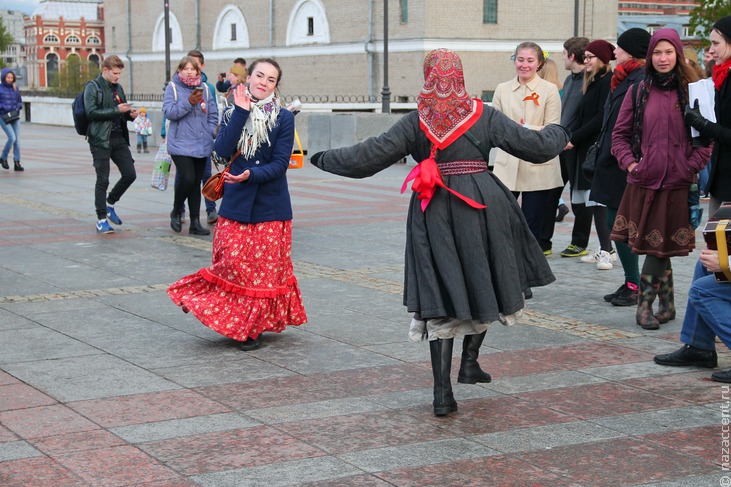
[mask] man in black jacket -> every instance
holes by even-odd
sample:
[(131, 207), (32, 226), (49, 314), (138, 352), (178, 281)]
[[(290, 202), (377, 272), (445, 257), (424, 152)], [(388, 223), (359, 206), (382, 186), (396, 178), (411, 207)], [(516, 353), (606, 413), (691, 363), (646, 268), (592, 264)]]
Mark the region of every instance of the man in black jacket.
[[(107, 234), (115, 232), (109, 221), (120, 226), (122, 222), (116, 213), (114, 206), (136, 178), (134, 163), (129, 147), (129, 133), (126, 123), (135, 119), (138, 113), (127, 101), (122, 87), (118, 82), (124, 67), (122, 60), (117, 55), (110, 55), (102, 62), (102, 73), (92, 82), (87, 84), (84, 91), (84, 105), (89, 124), (87, 139), (89, 143), (96, 175), (95, 194), (95, 207), (98, 220), (96, 226), (97, 232)], [(119, 169), (121, 177), (107, 196), (107, 191), (109, 184), (110, 158)]]

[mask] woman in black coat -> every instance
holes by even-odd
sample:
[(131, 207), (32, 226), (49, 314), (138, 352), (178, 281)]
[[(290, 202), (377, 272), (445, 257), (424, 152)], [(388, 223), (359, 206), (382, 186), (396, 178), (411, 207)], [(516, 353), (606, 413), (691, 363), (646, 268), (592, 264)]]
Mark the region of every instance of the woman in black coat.
[[(605, 102), (603, 127), (600, 138), (596, 169), (591, 186), (590, 199), (606, 206), (606, 224), (612, 229), (626, 185), (626, 172), (620, 168), (615, 157), (611, 154), (612, 134), (622, 102), (627, 95), (636, 91), (635, 85), (643, 79), (646, 53), (651, 36), (646, 30), (639, 28), (631, 28), (620, 35), (617, 41), (618, 46), (614, 51), (617, 62), (617, 66), (612, 75), (610, 85), (610, 93)], [(616, 306), (636, 306), (640, 275), (638, 255), (632, 253), (628, 245), (622, 242), (615, 242), (618, 256), (624, 271), (624, 283), (613, 293), (604, 296), (604, 300)]]
[(731, 66), (731, 16), (726, 16), (715, 23), (710, 34), (711, 46), (709, 50), (715, 64), (712, 77), (715, 87), (715, 113), (717, 122), (713, 123), (701, 116), (697, 109), (686, 107), (685, 121), (699, 131), (701, 136), (713, 139), (714, 143), (713, 152), (711, 158), (711, 169), (707, 186), (711, 196), (709, 210), (711, 215), (725, 202), (731, 202), (731, 80), (729, 82)]
[[(600, 242), (600, 249), (580, 259), (584, 262), (595, 262), (599, 270), (608, 270), (612, 268), (613, 251), (610, 237), (610, 228), (606, 223), (606, 208), (590, 200), (591, 181), (585, 177), (581, 166), (585, 160), (589, 147), (595, 143), (600, 134), (603, 120), (604, 106), (610, 90), (611, 70), (609, 63), (613, 58), (614, 46), (603, 40), (597, 40), (588, 44), (584, 56), (585, 71), (584, 78), (584, 93), (579, 106), (579, 123), (572, 136), (568, 149), (575, 147), (577, 152), (577, 163), (575, 172), (571, 175), (572, 205), (583, 204), (592, 210), (594, 223)], [(587, 236), (586, 242), (571, 242), (581, 247), (587, 247), (591, 224), (591, 219), (581, 220), (576, 219), (573, 234)], [(586, 228), (576, 228), (576, 225), (582, 225)]]

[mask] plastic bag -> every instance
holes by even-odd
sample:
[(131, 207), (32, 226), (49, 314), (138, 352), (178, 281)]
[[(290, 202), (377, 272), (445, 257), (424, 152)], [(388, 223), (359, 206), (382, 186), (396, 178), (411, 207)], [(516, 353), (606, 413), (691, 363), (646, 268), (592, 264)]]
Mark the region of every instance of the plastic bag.
[(170, 155), (168, 154), (165, 142), (161, 143), (155, 156), (151, 184), (152, 187), (161, 191), (165, 191), (168, 187), (168, 183), (171, 161)]
[(693, 229), (697, 229), (701, 223), (703, 214), (703, 209), (700, 205), (700, 193), (699, 188), (697, 183), (693, 183), (690, 188), (689, 193), (688, 201), (690, 218), (690, 224)]

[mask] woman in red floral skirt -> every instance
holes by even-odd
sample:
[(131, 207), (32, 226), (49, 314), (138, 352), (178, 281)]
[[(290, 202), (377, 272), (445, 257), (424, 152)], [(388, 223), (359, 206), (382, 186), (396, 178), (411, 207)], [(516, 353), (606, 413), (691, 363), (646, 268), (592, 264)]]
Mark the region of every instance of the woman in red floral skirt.
[(214, 331), (241, 342), (241, 349), (245, 351), (257, 349), (260, 345), (258, 338), (262, 332), (282, 332), (287, 325), (305, 325), (307, 319), (291, 259), (292, 227), (292, 210), (286, 175), (294, 139), (294, 115), (283, 107), (275, 90), (281, 77), (281, 68), (272, 59), (258, 59), (249, 68), (246, 83), (238, 85), (234, 92), (234, 105), (224, 112), (215, 146), (218, 156), (229, 159), (240, 150), (225, 178), (224, 192), (213, 242), (212, 265), (182, 279), (170, 286), (168, 293), (173, 301)]

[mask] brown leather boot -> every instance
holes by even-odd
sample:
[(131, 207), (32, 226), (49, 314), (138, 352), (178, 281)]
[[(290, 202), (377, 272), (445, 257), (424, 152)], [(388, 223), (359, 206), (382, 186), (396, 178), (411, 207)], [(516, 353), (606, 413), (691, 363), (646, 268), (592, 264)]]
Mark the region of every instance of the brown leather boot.
[(653, 313), (652, 305), (659, 291), (660, 283), (657, 277), (647, 274), (642, 274), (640, 278), (640, 291), (638, 297), (638, 306), (636, 314), (636, 323), (644, 329), (651, 330), (659, 329), (660, 323)]
[(674, 289), (672, 269), (668, 269), (659, 281), (659, 291), (658, 295), (659, 301), (659, 308), (657, 313), (655, 313), (655, 317), (661, 325), (667, 322), (676, 318), (676, 312), (674, 302)]

